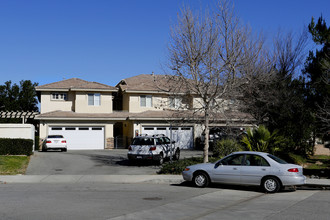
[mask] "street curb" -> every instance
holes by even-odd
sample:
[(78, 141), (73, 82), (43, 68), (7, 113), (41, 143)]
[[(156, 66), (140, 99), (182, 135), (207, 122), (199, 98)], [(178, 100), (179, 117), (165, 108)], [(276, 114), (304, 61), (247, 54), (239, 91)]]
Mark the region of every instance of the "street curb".
[(4, 175), (0, 177), (0, 183), (103, 183), (101, 182), (108, 183), (128, 184), (131, 183), (145, 183), (168, 184), (179, 184), (184, 181), (181, 175)]
[[(13, 183), (114, 183), (119, 184), (142, 183), (167, 184), (180, 184), (184, 182), (184, 181), (181, 175), (0, 175), (0, 184)], [(299, 186), (299, 188), (313, 188), (330, 189), (330, 179), (314, 179), (306, 178), (306, 185)]]

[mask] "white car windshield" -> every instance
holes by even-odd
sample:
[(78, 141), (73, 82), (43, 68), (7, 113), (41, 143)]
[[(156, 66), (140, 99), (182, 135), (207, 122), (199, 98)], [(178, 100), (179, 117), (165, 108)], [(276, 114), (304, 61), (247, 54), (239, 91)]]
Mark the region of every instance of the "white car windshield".
[(49, 135), (48, 138), (63, 138), (63, 136), (61, 135)]
[(153, 138), (135, 138), (132, 143), (132, 145), (153, 145), (154, 143)]

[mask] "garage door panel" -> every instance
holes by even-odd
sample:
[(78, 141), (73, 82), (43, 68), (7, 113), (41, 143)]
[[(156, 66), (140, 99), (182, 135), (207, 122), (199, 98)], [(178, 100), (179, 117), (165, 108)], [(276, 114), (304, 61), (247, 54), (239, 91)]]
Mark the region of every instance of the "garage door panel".
[[(182, 149), (192, 149), (193, 147), (193, 128), (191, 127), (176, 127), (172, 128), (172, 140), (176, 142), (178, 146)], [(159, 134), (163, 134), (169, 137), (171, 137), (171, 132), (170, 127), (143, 127), (142, 129), (142, 133), (145, 134), (152, 135)]]
[(104, 127), (50, 127), (49, 134), (60, 134), (64, 136), (66, 138), (68, 147), (69, 150), (100, 149), (104, 149)]

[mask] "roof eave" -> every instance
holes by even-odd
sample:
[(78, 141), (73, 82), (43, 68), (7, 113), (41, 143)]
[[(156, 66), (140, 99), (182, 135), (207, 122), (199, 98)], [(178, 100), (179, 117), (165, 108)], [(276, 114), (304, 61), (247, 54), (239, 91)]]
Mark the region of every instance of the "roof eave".
[(38, 88), (34, 89), (38, 92), (39, 91), (43, 92), (43, 91), (47, 92), (45, 91), (53, 92), (57, 92), (55, 91), (62, 92), (68, 92), (69, 90), (70, 89), (60, 88), (52, 88), (54, 89), (46, 88)]
[(119, 120), (120, 121), (128, 119), (125, 117), (116, 118), (104, 117), (96, 118), (98, 117), (93, 118), (79, 117), (37, 117), (34, 119), (39, 120), (57, 121), (115, 121)]
[(94, 91), (103, 92), (116, 92), (119, 90), (115, 89), (85, 89), (73, 88), (69, 90), (72, 91), (85, 91), (90, 92)]
[(124, 93), (137, 94), (135, 93), (142, 94), (167, 94), (167, 95), (169, 94), (172, 95), (170, 94), (174, 95), (172, 94), (179, 95), (185, 95), (188, 93), (180, 92), (175, 92), (161, 91), (140, 90), (126, 90), (128, 89), (122, 91), (126, 92)]

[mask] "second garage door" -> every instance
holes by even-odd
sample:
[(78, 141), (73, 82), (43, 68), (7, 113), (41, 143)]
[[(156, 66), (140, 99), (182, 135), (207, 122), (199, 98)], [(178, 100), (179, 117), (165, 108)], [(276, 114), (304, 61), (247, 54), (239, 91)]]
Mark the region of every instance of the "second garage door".
[(171, 136), (171, 131), (170, 127), (156, 127), (146, 126), (142, 128), (142, 134), (154, 135), (155, 134), (163, 134), (169, 137), (176, 142), (180, 149), (193, 149), (193, 128), (191, 127), (172, 127), (172, 139)]
[(68, 150), (89, 150), (104, 149), (104, 127), (76, 127), (72, 126), (64, 127), (55, 127), (55, 126), (49, 128), (49, 134), (58, 134), (62, 135), (66, 138), (67, 142)]

